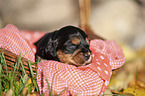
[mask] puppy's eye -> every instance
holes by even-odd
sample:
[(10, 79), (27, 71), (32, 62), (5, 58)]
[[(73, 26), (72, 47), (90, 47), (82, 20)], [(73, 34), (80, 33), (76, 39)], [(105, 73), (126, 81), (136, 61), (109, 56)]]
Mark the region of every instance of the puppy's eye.
[(79, 37), (73, 37), (71, 41), (74, 45), (79, 45), (81, 41)]
[[(71, 54), (74, 52), (77, 46), (73, 45), (70, 45), (66, 46), (63, 50), (64, 53)], [(70, 42), (70, 44), (71, 44), (71, 43)]]
[(76, 46), (69, 46), (70, 49), (72, 49), (76, 48)]

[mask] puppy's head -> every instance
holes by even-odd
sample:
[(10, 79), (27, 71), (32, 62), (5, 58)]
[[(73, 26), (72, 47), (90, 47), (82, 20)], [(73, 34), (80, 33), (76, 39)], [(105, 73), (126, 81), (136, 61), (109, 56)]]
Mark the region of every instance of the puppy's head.
[(87, 38), (87, 35), (80, 29), (76, 27), (71, 26), (67, 26), (65, 27), (64, 27), (59, 30), (49, 33), (48, 33), (45, 35), (39, 40), (35, 43), (35, 44), (37, 48), (36, 54), (36, 58), (34, 59), (37, 59), (37, 55), (38, 56), (44, 59), (51, 60), (55, 60), (60, 61), (60, 62), (69, 64), (77, 66), (82, 66), (90, 63), (92, 59), (91, 54), (91, 52), (89, 48), (89, 42)]
[(89, 48), (89, 42), (87, 38), (87, 35), (80, 29), (76, 27), (71, 26), (67, 26), (65, 27), (64, 27), (59, 30), (58, 29), (57, 38), (57, 45), (56, 49), (57, 57), (61, 62), (77, 66), (83, 66), (90, 63), (92, 59), (91, 52)]

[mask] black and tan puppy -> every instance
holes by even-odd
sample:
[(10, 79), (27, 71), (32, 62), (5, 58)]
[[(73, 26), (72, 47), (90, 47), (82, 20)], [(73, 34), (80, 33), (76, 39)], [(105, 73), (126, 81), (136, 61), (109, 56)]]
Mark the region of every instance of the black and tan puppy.
[(65, 63), (77, 66), (82, 66), (86, 65), (90, 63), (92, 59), (91, 52), (89, 48), (89, 42), (87, 38), (87, 35), (80, 29), (76, 27), (72, 26), (67, 26), (65, 27), (64, 27), (59, 30), (57, 30), (51, 33), (48, 33), (45, 35), (39, 40), (35, 43), (35, 45), (37, 48), (36, 56), (35, 59), (38, 56), (44, 59), (50, 60), (54, 60), (59, 61), (63, 63)]

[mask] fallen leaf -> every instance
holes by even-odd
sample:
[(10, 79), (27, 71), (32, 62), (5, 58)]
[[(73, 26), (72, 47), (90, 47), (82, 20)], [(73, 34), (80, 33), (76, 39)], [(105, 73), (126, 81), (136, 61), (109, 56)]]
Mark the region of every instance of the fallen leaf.
[(130, 47), (124, 44), (118, 43), (120, 44), (122, 49), (123, 49), (125, 55), (126, 61), (127, 62), (135, 59), (137, 57), (136, 53), (137, 54), (135, 50), (134, 50)]
[(13, 96), (13, 93), (11, 88), (9, 91), (8, 90), (5, 96)]
[(22, 92), (21, 95), (22, 96), (26, 96), (28, 94), (28, 90), (27, 87), (24, 87)]
[(107, 89), (104, 93), (103, 96), (107, 96), (110, 95), (111, 96), (112, 94), (111, 90), (108, 88)]
[(37, 92), (33, 92), (35, 93), (28, 94), (27, 96), (39, 96), (39, 93)]
[(118, 70), (115, 75), (112, 75), (109, 85), (109, 87), (111, 90), (115, 90), (120, 92), (122, 89), (126, 89), (128, 86), (130, 81), (131, 81), (133, 77), (134, 76), (130, 74), (126, 71), (122, 69), (120, 70)]
[(134, 95), (135, 96), (144, 96), (145, 94), (145, 88), (140, 87), (136, 85), (129, 87), (122, 92), (125, 93), (129, 93)]

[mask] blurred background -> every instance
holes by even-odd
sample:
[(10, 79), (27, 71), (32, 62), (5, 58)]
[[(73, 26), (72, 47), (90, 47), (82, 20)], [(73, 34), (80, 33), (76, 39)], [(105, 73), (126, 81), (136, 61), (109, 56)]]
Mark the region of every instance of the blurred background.
[[(145, 44), (145, 0), (91, 0), (91, 1), (90, 24), (92, 29), (96, 34), (101, 36), (107, 39), (113, 39), (119, 41), (124, 42), (128, 44), (133, 48), (142, 48)], [(28, 0), (30, 1), (24, 0), (0, 0), (0, 28), (1, 28), (8, 24), (13, 24), (19, 28), (20, 29), (34, 30), (50, 32), (59, 28), (66, 25), (74, 25), (79, 26), (79, 1), (77, 0)]]
[[(90, 20), (89, 24), (94, 33), (108, 40), (116, 40), (123, 49), (126, 57), (126, 62), (124, 66), (117, 71), (113, 71), (114, 75), (113, 75), (109, 86), (109, 90), (110, 94), (115, 93), (121, 92), (131, 93), (127, 90), (132, 90), (131, 94), (137, 94), (142, 92), (138, 90), (145, 92), (145, 0), (91, 0)], [(49, 32), (59, 29), (63, 26), (70, 25), (80, 26), (80, 13), (79, 0), (0, 0), (0, 28), (4, 27), (8, 24), (13, 24), (21, 30), (29, 30)], [(144, 96), (142, 95), (136, 95), (139, 96)], [(128, 96), (134, 96), (130, 95)]]

